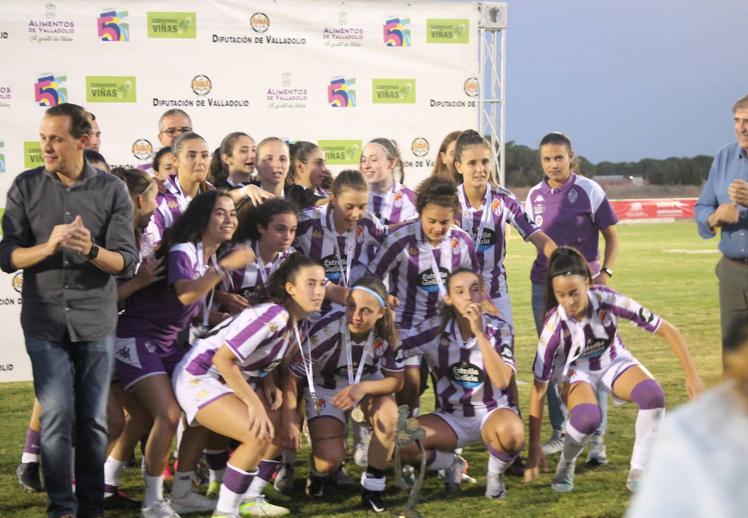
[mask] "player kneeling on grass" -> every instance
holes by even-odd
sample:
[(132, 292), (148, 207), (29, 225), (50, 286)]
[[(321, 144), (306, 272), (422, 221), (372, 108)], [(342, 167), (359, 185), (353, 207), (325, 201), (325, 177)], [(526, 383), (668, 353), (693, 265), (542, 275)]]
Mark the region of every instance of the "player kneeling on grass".
[(624, 346), (618, 331), (618, 320), (622, 317), (648, 332), (658, 334), (664, 338), (678, 357), (684, 368), (687, 393), (691, 399), (704, 389), (682, 336), (676, 327), (629, 298), (602, 285), (592, 285), (589, 267), (579, 252), (568, 247), (559, 247), (551, 256), (547, 273), (546, 316), (533, 367), (535, 379), (530, 398), (530, 444), (528, 465), (525, 472), (525, 482), (539, 477), (539, 465), (543, 458), (539, 439), (544, 397), (551, 380), (551, 391), (560, 387), (569, 412), (563, 449), (551, 486), (557, 492), (572, 492), (576, 460), (589, 436), (599, 427), (601, 418), (596, 392), (602, 384), (618, 401), (634, 401), (639, 407), (634, 445), (627, 482), (628, 490), (635, 491), (650, 454), (654, 438), (664, 416), (665, 398), (662, 388)]
[(349, 415), (354, 422), (369, 424), (373, 431), (368, 450), (368, 466), (361, 479), (362, 503), (367, 510), (381, 512), (385, 510), (382, 500), (385, 483), (385, 470), (394, 450), (394, 440), (397, 417), (397, 408), (393, 393), (399, 391), (403, 383), (403, 366), (394, 323), (394, 315), (387, 305), (387, 292), (383, 283), (375, 277), (365, 276), (358, 280), (348, 292), (345, 309), (330, 312), (315, 323), (309, 333), (311, 340), (302, 346), (291, 362), (288, 379), (284, 382), (285, 398), (284, 411), (292, 424), (285, 430), (289, 434), (285, 441), (294, 450), (299, 448), (300, 434), (296, 416), (297, 386), (303, 378), (306, 389), (306, 407), (312, 446), (312, 458), (306, 492), (309, 497), (323, 498), (330, 479), (337, 472), (345, 457), (345, 426)]
[(216, 327), (206, 336), (198, 340), (175, 370), (174, 385), (177, 398), (191, 426), (200, 426), (240, 443), (228, 460), (214, 517), (273, 516), (288, 514), (289, 510), (267, 503), (262, 496), (262, 492), (277, 462), (263, 459), (271, 459), (281, 452), (275, 439), (280, 423), (281, 393), (267, 375), (280, 364), (287, 353), (290, 343), (299, 343), (298, 322), (319, 309), (324, 298), (324, 272), (317, 262), (307, 257), (295, 254), (280, 266), (246, 309)]
[[(480, 440), (485, 444), (489, 454), (486, 494), (488, 498), (503, 498), (506, 494), (503, 475), (524, 446), (525, 439), (524, 428), (508, 388), (515, 370), (512, 328), (497, 316), (483, 313), (481, 306), (486, 297), (482, 279), (472, 269), (460, 268), (450, 274), (447, 280), (447, 293), (442, 316), (423, 322), (423, 332), (416, 333), (404, 340), (402, 348), (405, 356), (422, 354), (435, 375), (439, 407), (436, 412), (417, 417), (427, 436), (421, 442), (427, 456), (428, 470), (446, 469), (445, 483), (449, 492), (459, 487), (465, 465), (463, 459), (453, 452), (457, 449)], [(417, 446), (411, 445), (401, 450), (404, 462), (415, 464), (421, 459)]]

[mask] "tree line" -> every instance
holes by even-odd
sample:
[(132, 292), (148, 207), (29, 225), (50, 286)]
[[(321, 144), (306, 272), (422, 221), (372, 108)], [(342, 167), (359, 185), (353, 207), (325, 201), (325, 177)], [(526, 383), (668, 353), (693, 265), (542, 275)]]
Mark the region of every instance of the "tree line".
[[(688, 158), (673, 157), (665, 159), (656, 159), (646, 158), (636, 162), (616, 162), (604, 161), (594, 164), (582, 155), (577, 155), (574, 160), (573, 170), (587, 177), (617, 175), (643, 177), (649, 184), (666, 185), (700, 185), (706, 180), (713, 157), (704, 155), (699, 155)], [(531, 186), (537, 184), (544, 176), (540, 163), (538, 150), (510, 141), (506, 143), (506, 185), (514, 187)]]

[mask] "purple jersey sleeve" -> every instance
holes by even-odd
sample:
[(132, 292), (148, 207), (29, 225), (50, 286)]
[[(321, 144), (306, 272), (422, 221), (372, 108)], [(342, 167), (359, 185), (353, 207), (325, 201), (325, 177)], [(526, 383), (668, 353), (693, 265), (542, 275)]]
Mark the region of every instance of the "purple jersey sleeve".
[(587, 192), (590, 198), (592, 215), (595, 222), (596, 227), (601, 230), (617, 223), (618, 219), (603, 189), (596, 182), (589, 182), (593, 187)]
[(505, 199), (505, 203), (509, 222), (515, 227), (525, 241), (540, 229), (528, 216), (519, 202), (513, 194), (509, 193)]
[(387, 345), (384, 353), (381, 359), (381, 369), (391, 372), (404, 372), (404, 356), (402, 346), (394, 350), (391, 346)]
[(179, 280), (193, 280), (195, 275), (196, 266), (192, 257), (185, 250), (176, 250), (172, 249), (168, 255), (167, 282), (170, 286)]
[(251, 320), (247, 318), (236, 318), (227, 331), (227, 338), (226, 343), (240, 361), (245, 361), (250, 354), (266, 340), (283, 332), (287, 324), (288, 314), (282, 305), (275, 304), (269, 304), (256, 311), (252, 307), (243, 311), (252, 311), (255, 318)]
[(375, 276), (381, 279), (386, 279), (389, 272), (397, 267), (400, 252), (407, 242), (407, 238), (394, 239), (394, 236), (385, 240), (379, 248), (371, 261), (367, 266), (367, 273)]
[(516, 373), (516, 366), (514, 354), (514, 337), (510, 326), (503, 322), (496, 321), (491, 323), (486, 326), (486, 334), (494, 349), (501, 357), (504, 362)]
[(533, 364), (533, 372), (536, 379), (543, 381), (549, 381), (552, 375), (553, 367), (556, 357), (566, 338), (563, 324), (557, 311), (553, 308), (547, 317), (538, 343), (538, 347)]
[(624, 318), (630, 321), (635, 325), (648, 332), (655, 333), (659, 330), (662, 322), (662, 318), (632, 299), (620, 293), (610, 290), (613, 298), (610, 308), (611, 312), (620, 318)]
[(406, 359), (410, 357), (424, 354), (423, 348), (427, 347), (431, 343), (438, 339), (440, 335), (440, 317), (436, 317), (428, 320), (417, 326), (413, 332), (403, 337), (401, 345), (399, 349), (402, 353), (403, 359)]

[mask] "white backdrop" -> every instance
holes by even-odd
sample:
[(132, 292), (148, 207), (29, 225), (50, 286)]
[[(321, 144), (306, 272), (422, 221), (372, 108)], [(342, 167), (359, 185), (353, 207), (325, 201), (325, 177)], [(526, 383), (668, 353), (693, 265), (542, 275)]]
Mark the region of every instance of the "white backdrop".
[[(162, 112), (176, 106), (190, 113), (195, 130), (206, 138), (213, 149), (228, 132), (245, 131), (258, 141), (267, 136), (318, 142), (325, 150), (333, 172), (357, 165), (362, 145), (372, 138), (384, 136), (398, 141), (406, 168), (406, 183), (412, 186), (431, 172), (441, 139), (450, 131), (477, 126), (477, 8), (471, 2), (428, 2), (280, 0), (274, 1), (154, 1), (12, 0), (3, 4), (0, 32), (0, 208), (15, 174), (42, 164), (38, 144), (38, 125), (46, 107), (64, 101), (81, 104), (96, 115), (102, 131), (102, 153), (111, 164), (132, 165), (145, 163), (158, 147), (157, 120)], [(4, 331), (0, 355), (0, 381), (26, 380), (31, 377), (19, 323), (21, 275), (0, 275), (0, 325)]]

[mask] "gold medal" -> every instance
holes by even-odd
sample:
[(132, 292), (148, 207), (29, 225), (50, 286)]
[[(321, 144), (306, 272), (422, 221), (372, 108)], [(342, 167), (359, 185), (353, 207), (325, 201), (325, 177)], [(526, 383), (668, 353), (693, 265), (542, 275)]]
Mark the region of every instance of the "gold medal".
[(351, 418), (354, 422), (359, 423), (363, 423), (365, 417), (363, 412), (360, 406), (355, 406), (351, 412)]

